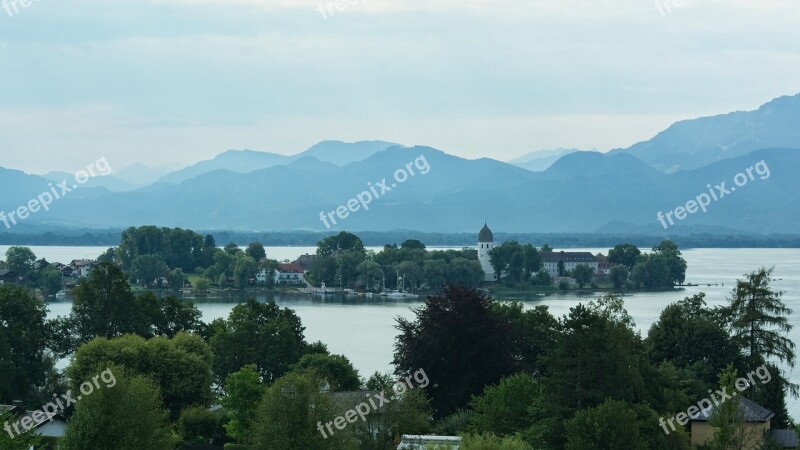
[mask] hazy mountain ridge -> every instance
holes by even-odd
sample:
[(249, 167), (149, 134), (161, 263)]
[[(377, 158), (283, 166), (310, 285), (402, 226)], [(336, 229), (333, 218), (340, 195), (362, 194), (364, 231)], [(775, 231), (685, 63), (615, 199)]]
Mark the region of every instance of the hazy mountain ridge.
[(641, 142), (625, 149), (617, 149), (612, 152), (627, 152), (662, 171), (670, 173), (680, 170), (689, 170), (699, 168), (720, 160), (737, 157), (763, 148), (800, 148), (800, 94), (792, 96), (785, 96), (777, 98), (752, 111), (741, 111), (677, 122), (648, 141)]

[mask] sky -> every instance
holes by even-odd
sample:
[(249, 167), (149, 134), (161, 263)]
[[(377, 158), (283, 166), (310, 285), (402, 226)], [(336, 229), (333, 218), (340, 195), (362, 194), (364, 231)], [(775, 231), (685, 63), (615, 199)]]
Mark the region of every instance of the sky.
[(76, 170), (104, 156), (116, 171), (130, 164), (184, 166), (230, 149), (252, 149), (293, 155), (326, 138), (348, 141), (379, 139), (410, 145), (428, 145), (465, 158), (489, 157), (505, 161), (532, 151), (561, 147), (608, 150), (646, 140), (678, 120), (739, 110), (751, 110), (775, 97), (800, 93), (800, 2), (792, 0), (345, 0), (338, 2), (309, 0), (34, 0), (26, 7), (18, 0), (4, 0), (0, 16), (0, 166), (38, 173), (54, 170)]

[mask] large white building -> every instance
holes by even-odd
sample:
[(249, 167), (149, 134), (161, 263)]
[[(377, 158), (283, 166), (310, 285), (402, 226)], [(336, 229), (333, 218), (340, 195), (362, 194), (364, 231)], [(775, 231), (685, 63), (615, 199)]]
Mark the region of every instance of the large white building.
[(594, 274), (598, 274), (599, 263), (597, 258), (591, 252), (567, 252), (562, 251), (558, 252), (542, 252), (541, 254), (543, 267), (552, 278), (559, 277), (558, 265), (560, 261), (563, 261), (564, 271), (565, 273), (573, 270), (577, 265), (582, 264), (588, 265), (592, 269)]
[(496, 281), (495, 273), (490, 261), (490, 257), (489, 253), (495, 246), (493, 239), (493, 234), (486, 224), (480, 231), (478, 237), (478, 258), (482, 268), (485, 273), (484, 281)]

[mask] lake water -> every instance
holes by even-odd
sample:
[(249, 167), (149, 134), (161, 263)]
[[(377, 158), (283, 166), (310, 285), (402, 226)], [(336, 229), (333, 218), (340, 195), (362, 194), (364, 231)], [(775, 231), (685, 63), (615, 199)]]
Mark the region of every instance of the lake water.
[[(331, 352), (347, 356), (365, 378), (375, 371), (390, 371), (395, 336), (397, 332), (394, 326), (397, 317), (413, 318), (411, 308), (421, 306), (421, 300), (409, 301), (321, 299), (303, 295), (270, 294), (258, 296), (260, 301), (274, 300), (279, 306), (293, 308), (302, 320), (308, 342), (319, 340), (327, 344)], [(686, 282), (701, 285), (671, 292), (641, 293), (625, 297), (626, 308), (636, 322), (637, 329), (644, 335), (663, 309), (668, 304), (700, 292), (705, 292), (708, 305), (725, 305), (737, 278), (762, 266), (775, 267), (773, 288), (785, 291), (784, 302), (794, 310), (790, 321), (795, 327), (788, 337), (795, 343), (800, 339), (800, 249), (690, 249), (682, 252), (688, 264)], [(95, 257), (106, 249), (101, 247), (31, 247), (37, 255), (52, 261), (68, 262), (72, 259)], [(568, 294), (551, 296), (525, 301), (526, 308), (546, 304), (554, 315), (562, 316), (578, 303), (591, 301), (593, 297)], [(206, 321), (226, 317), (237, 301), (210, 300), (196, 304)], [(267, 252), (272, 259), (293, 259), (301, 254), (315, 252), (314, 247), (268, 247)], [(68, 314), (72, 305), (68, 303), (50, 303), (50, 317)], [(788, 399), (790, 411), (795, 418), (800, 418), (800, 401)], [(800, 371), (789, 371), (789, 377), (793, 382), (800, 383)], [(608, 250), (604, 249), (585, 249), (595, 253)], [(8, 246), (0, 246), (0, 252), (4, 253)], [(476, 324), (476, 332), (480, 332), (480, 324)]]

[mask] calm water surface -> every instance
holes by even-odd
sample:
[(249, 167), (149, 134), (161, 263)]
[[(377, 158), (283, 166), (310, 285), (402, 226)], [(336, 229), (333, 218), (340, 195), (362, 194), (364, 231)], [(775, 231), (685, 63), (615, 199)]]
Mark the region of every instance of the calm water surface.
[[(350, 300), (322, 299), (299, 295), (281, 294), (261, 294), (260, 301), (274, 300), (279, 306), (293, 308), (302, 320), (307, 341), (324, 341), (332, 352), (346, 355), (365, 377), (376, 371), (390, 371), (394, 340), (397, 332), (394, 326), (397, 317), (413, 318), (411, 308), (421, 306), (421, 301)], [(800, 341), (800, 249), (692, 249), (683, 251), (688, 266), (686, 282), (701, 285), (671, 292), (640, 293), (625, 297), (626, 308), (635, 321), (639, 331), (644, 335), (666, 305), (699, 292), (705, 292), (707, 301), (711, 306), (726, 304), (737, 278), (761, 266), (775, 267), (773, 287), (785, 292), (784, 301), (794, 312), (790, 320), (795, 327), (789, 336), (794, 342)], [(50, 261), (67, 261), (78, 258), (95, 257), (106, 249), (99, 247), (31, 247), (38, 256), (43, 256)], [(591, 301), (593, 297), (570, 294), (528, 299), (524, 304), (529, 308), (539, 305), (547, 305), (555, 316), (562, 316), (578, 303)], [(226, 317), (237, 301), (208, 300), (196, 304), (206, 321)], [(292, 259), (303, 253), (314, 253), (313, 247), (271, 247), (266, 249), (271, 258)], [(69, 314), (71, 303), (50, 303), (50, 317)], [(789, 410), (795, 418), (800, 418), (800, 401), (789, 399)], [(800, 373), (796, 370), (789, 372), (791, 381), (800, 382)], [(587, 249), (595, 253), (608, 249)], [(475, 324), (476, 332), (480, 333), (480, 324)], [(6, 246), (0, 246), (0, 252), (5, 252)]]

